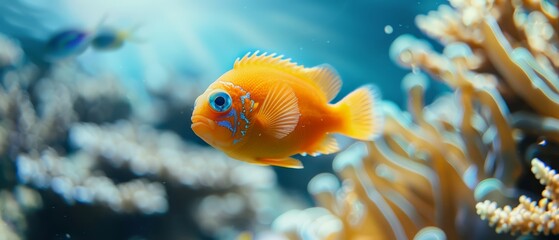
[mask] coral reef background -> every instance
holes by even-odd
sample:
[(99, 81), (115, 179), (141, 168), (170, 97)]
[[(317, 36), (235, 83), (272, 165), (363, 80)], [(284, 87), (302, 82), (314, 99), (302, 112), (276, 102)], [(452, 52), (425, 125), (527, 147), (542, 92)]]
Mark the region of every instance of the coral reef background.
[[(559, 233), (556, 162), (559, 124), (557, 26), (559, 15), (556, 2), (540, 1), (400, 1), (218, 1), (107, 1), (65, 0), (45, 1), (13, 0), (0, 5), (0, 239), (233, 239), (250, 235), (257, 239), (480, 239), (515, 238), (520, 235), (542, 236)], [(337, 69), (345, 82), (340, 97), (360, 85), (374, 82), (383, 92), (384, 132), (376, 141), (353, 144), (340, 154), (305, 159), (305, 170), (295, 170), (256, 166), (236, 161), (203, 144), (190, 130), (190, 114), (195, 98), (222, 73), (230, 68), (234, 59), (254, 50), (277, 52), (307, 66), (329, 63)], [(93, 29), (100, 24), (123, 29), (137, 28), (137, 41), (126, 42), (120, 49), (104, 52), (91, 49), (66, 59), (47, 58), (45, 52), (46, 42), (61, 29)]]

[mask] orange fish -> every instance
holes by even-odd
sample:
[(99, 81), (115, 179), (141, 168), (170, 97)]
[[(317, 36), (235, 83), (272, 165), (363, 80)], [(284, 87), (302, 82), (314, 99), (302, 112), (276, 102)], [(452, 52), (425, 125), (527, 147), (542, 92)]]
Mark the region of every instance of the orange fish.
[(222, 151), (232, 158), (256, 164), (296, 168), (303, 168), (300, 161), (291, 157), (296, 154), (307, 155), (331, 154), (339, 151), (339, 146), (333, 134), (337, 133), (361, 140), (371, 140), (381, 132), (382, 115), (378, 106), (380, 101), (376, 88), (370, 85), (357, 89), (335, 104), (328, 103), (339, 93), (342, 84), (339, 76), (333, 68), (325, 64), (310, 68), (306, 68), (274, 54), (260, 54), (255, 52), (235, 61), (233, 69), (225, 73), (209, 86), (205, 92), (197, 98), (192, 116), (192, 129), (196, 134), (213, 147)]

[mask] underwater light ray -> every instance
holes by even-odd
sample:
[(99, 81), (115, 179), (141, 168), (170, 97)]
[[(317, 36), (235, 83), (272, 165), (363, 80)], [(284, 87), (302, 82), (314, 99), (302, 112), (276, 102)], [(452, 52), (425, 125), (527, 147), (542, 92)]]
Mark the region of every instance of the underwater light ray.
[[(324, 25), (314, 19), (310, 19), (301, 17), (294, 17), (288, 13), (273, 11), (262, 13), (260, 14), (269, 19), (267, 25), (274, 25), (273, 31), (268, 32), (275, 35), (274, 37), (280, 38), (285, 37), (285, 32), (290, 32), (290, 35), (293, 34), (299, 39), (311, 39), (319, 37), (332, 39), (334, 40), (339, 38), (340, 40), (344, 37), (336, 33), (332, 25)], [(324, 12), (318, 16), (328, 15), (323, 11)], [(295, 28), (292, 26), (298, 26)]]
[(205, 45), (203, 40), (197, 37), (195, 33), (186, 29), (180, 29), (176, 32), (179, 34), (179, 39), (181, 39), (184, 44), (181, 46), (186, 49), (186, 53), (196, 59), (200, 63), (196, 66), (203, 69), (208, 72), (215, 73), (220, 71), (220, 66), (217, 60), (214, 56), (209, 49), (209, 47)]
[(229, 21), (225, 23), (227, 27), (226, 33), (228, 32), (238, 38), (238, 41), (243, 43), (244, 46), (252, 48), (260, 48), (264, 49), (266, 46), (270, 47), (270, 43), (274, 42), (273, 41), (270, 36), (263, 34), (259, 31), (252, 27), (250, 23), (247, 19), (238, 18), (233, 21)]
[(179, 3), (176, 1), (167, 1), (166, 5), (150, 0), (139, 0), (135, 1), (125, 0), (118, 1), (100, 0), (96, 1), (78, 0), (61, 0), (61, 5), (66, 6), (67, 11), (66, 14), (71, 15), (73, 19), (77, 19), (85, 22), (94, 23), (99, 21), (100, 16), (106, 15), (110, 18), (120, 18), (124, 17), (129, 20), (134, 21), (143, 21), (141, 20), (150, 21), (157, 18), (157, 13), (161, 13), (169, 10), (172, 11), (177, 11), (183, 8), (171, 8), (168, 6), (179, 6), (172, 3)]
[(63, 14), (55, 14), (60, 10), (49, 8), (52, 4), (58, 4), (60, 1), (51, 1), (48, 3), (39, 1), (29, 2), (21, 0), (14, 0), (10, 1), (6, 1), (2, 4), (0, 4), (0, 19), (0, 32), (14, 36), (38, 39), (44, 38), (44, 36), (56, 26), (60, 25), (61, 23), (71, 21)]
[(183, 23), (185, 25), (175, 25), (173, 33), (178, 41), (174, 41), (177, 45), (172, 47), (175, 47), (179, 46), (184, 48), (184, 54), (189, 56), (192, 59), (196, 59), (197, 65), (196, 63), (197, 68), (203, 68), (202, 72), (215, 73), (221, 72), (219, 61), (217, 59), (218, 54), (212, 53), (211, 46), (208, 46), (205, 42), (206, 40), (201, 38), (199, 33), (203, 31), (204, 25), (200, 26), (196, 24), (196, 21), (178, 13), (173, 13), (166, 16), (166, 22)]

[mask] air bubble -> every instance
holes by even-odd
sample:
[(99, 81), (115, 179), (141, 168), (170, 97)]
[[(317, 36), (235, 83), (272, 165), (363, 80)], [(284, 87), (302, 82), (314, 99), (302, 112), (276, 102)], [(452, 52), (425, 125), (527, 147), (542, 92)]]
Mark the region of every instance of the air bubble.
[(387, 34), (389, 34), (393, 33), (393, 27), (390, 25), (386, 25), (384, 28), (384, 32)]

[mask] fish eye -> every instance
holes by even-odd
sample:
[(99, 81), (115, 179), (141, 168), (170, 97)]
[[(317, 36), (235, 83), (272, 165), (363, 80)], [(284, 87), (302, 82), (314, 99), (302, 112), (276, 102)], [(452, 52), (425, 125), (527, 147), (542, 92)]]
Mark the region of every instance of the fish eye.
[(232, 104), (232, 100), (230, 96), (226, 92), (220, 91), (211, 94), (209, 98), (210, 107), (214, 110), (218, 112), (224, 112), (230, 109)]

